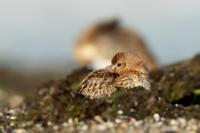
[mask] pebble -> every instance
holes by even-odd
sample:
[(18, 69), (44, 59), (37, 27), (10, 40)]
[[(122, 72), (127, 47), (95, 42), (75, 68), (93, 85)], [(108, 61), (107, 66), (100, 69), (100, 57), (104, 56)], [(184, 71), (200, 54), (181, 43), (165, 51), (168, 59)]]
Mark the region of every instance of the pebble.
[(174, 73), (170, 73), (170, 77), (174, 77), (175, 74)]
[[(104, 133), (111, 132), (111, 133), (118, 132), (122, 132), (129, 133), (136, 132), (141, 133), (145, 132), (156, 133), (160, 132), (167, 133), (178, 133), (180, 132), (195, 133), (200, 131), (200, 120), (196, 119), (185, 120), (187, 119), (181, 117), (180, 118), (172, 119), (162, 117), (157, 113), (156, 113), (151, 117), (144, 118), (143, 120), (136, 120), (135, 118), (131, 117), (125, 117), (122, 115), (112, 121), (111, 120), (105, 121), (99, 116), (97, 116), (92, 120), (87, 121), (83, 121), (80, 119), (73, 119), (71, 118), (67, 120), (67, 121), (60, 124), (59, 123), (55, 125), (55, 123), (51, 121), (47, 122), (48, 127), (43, 127), (42, 124), (38, 123), (35, 124), (33, 121), (29, 121), (21, 123), (20, 124), (20, 125), (14, 121), (16, 118), (18, 110), (8, 109), (9, 114), (8, 112), (7, 114), (2, 112), (0, 112), (0, 120), (7, 121), (8, 119), (9, 123), (4, 125), (0, 124), (0, 131), (7, 132), (7, 131), (15, 133), (41, 132), (78, 132), (86, 133), (101, 132), (106, 132)], [(117, 114), (123, 114), (123, 110), (119, 110)]]
[(141, 120), (139, 121), (135, 121), (134, 125), (136, 126), (134, 127), (138, 127), (142, 125), (143, 123), (143, 121)]
[(48, 121), (47, 124), (48, 126), (52, 126), (52, 122), (50, 121)]
[(29, 133), (24, 129), (16, 129), (15, 128), (14, 133)]
[(81, 128), (83, 131), (87, 131), (88, 130), (88, 126), (87, 125), (83, 125), (85, 126), (81, 126), (83, 127)]
[(44, 129), (43, 128), (41, 125), (42, 124), (36, 124), (35, 127), (36, 130), (37, 128), (37, 131), (43, 132)]
[(112, 122), (108, 122), (106, 123), (108, 127), (109, 128), (113, 128), (114, 127), (114, 123)]
[(14, 127), (12, 126), (16, 125), (12, 122), (10, 124), (10, 126)]
[(163, 118), (162, 116), (160, 120), (164, 122), (165, 120), (164, 116)]
[(11, 115), (10, 120), (15, 120), (16, 118), (16, 116), (12, 116)]
[(3, 112), (0, 112), (0, 117), (3, 116)]
[(169, 128), (165, 128), (163, 132), (164, 133), (177, 133), (176, 130), (171, 129), (173, 128), (167, 127)]
[(189, 120), (188, 125), (186, 129), (189, 130), (195, 131), (198, 130), (198, 126), (196, 121), (194, 119), (190, 119), (192, 120)]
[(122, 123), (121, 126), (122, 128), (127, 129), (128, 127), (127, 123)]
[(123, 114), (123, 111), (122, 110), (118, 110), (118, 114), (121, 115)]
[(16, 114), (16, 110), (12, 109), (11, 108), (8, 112), (8, 113), (13, 115)]
[(160, 121), (160, 115), (156, 113), (156, 114), (153, 115), (153, 117), (156, 122)]
[(122, 122), (120, 119), (115, 119), (115, 122), (118, 124)]
[(130, 110), (131, 113), (135, 112), (135, 111), (132, 107)]
[(69, 124), (73, 124), (73, 119), (71, 118), (69, 118), (68, 121)]
[(186, 120), (183, 118), (179, 118), (176, 120), (178, 120), (180, 127), (184, 128), (186, 125)]
[(106, 130), (106, 126), (103, 124), (101, 124), (97, 126), (97, 130), (102, 131)]
[(161, 127), (163, 124), (163, 122), (161, 121), (157, 122), (156, 125), (157, 127)]
[(53, 128), (54, 131), (56, 131), (60, 128), (59, 127), (58, 125), (54, 125)]
[(94, 119), (98, 122), (103, 123), (104, 122), (100, 116), (95, 116)]
[(63, 128), (64, 127), (67, 127), (69, 125), (67, 124), (69, 123), (66, 122), (62, 123)]
[(170, 125), (174, 126), (178, 126), (178, 122), (174, 119), (173, 119), (171, 120), (170, 121)]

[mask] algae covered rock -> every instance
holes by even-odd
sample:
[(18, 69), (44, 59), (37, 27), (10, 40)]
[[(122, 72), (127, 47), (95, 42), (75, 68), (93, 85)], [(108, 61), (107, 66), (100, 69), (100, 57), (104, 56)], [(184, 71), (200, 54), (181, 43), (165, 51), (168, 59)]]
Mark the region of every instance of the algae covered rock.
[(53, 82), (39, 91), (39, 97), (32, 107), (28, 114), (24, 118), (38, 121), (42, 120), (44, 122), (51, 121), (62, 122), (67, 119), (71, 118), (88, 119), (94, 118), (94, 117), (99, 115), (106, 120), (115, 118), (119, 115), (119, 111), (123, 112), (123, 115), (129, 116), (133, 116), (140, 119), (154, 113), (158, 111), (158, 107), (160, 108), (159, 104), (161, 105), (163, 101), (156, 96), (150, 91), (147, 91), (142, 88), (138, 88), (132, 89), (126, 91), (122, 90), (118, 90), (109, 97), (102, 99), (90, 99), (76, 93), (75, 88), (69, 88), (66, 86), (60, 84), (64, 83), (65, 85), (65, 81), (59, 82)]
[[(24, 113), (19, 115), (20, 121), (29, 121), (29, 120), (46, 125), (49, 121), (57, 123), (61, 123), (71, 118), (76, 118), (80, 120), (88, 120), (92, 119), (96, 116), (101, 116), (105, 120), (111, 120), (122, 116), (133, 117), (137, 119), (142, 119), (157, 113), (164, 117), (171, 118), (175, 118), (180, 116), (187, 118), (200, 118), (199, 111), (200, 113), (200, 109), (198, 101), (199, 95), (198, 91), (200, 87), (200, 75), (200, 56), (196, 56), (193, 59), (185, 61), (172, 65), (164, 67), (158, 70), (151, 73), (151, 77), (153, 82), (151, 91), (147, 91), (140, 87), (127, 90), (118, 90), (109, 97), (102, 99), (89, 99), (75, 92), (81, 79), (88, 74), (91, 70), (83, 68), (72, 73), (63, 80), (51, 81), (38, 88), (38, 97), (30, 102), (26, 104)], [(189, 101), (189, 106), (185, 108), (183, 100)], [(197, 101), (192, 101), (196, 98)], [(187, 99), (189, 95), (190, 99)]]
[[(191, 59), (164, 67), (151, 73), (152, 84), (152, 88), (149, 92), (140, 87), (127, 90), (118, 90), (109, 97), (101, 99), (90, 99), (76, 93), (76, 90), (80, 82), (88, 73), (92, 71), (86, 68), (82, 68), (73, 72), (64, 79), (63, 80), (51, 81), (39, 87), (37, 91), (37, 96), (33, 99), (25, 100), (25, 104), (20, 107), (12, 109), (8, 108), (0, 109), (0, 131), (10, 132), (14, 129), (29, 129), (37, 132), (38, 131), (43, 132), (45, 128), (47, 133), (50, 127), (54, 129), (63, 128), (63, 125), (70, 125), (72, 119), (73, 121), (73, 127), (79, 128), (81, 123), (85, 122), (86, 126), (93, 123), (96, 118), (100, 117), (100, 119), (107, 121), (114, 121), (117, 119), (123, 119), (127, 120), (134, 119), (145, 122), (148, 118), (150, 120), (146, 122), (148, 126), (150, 122), (154, 121), (152, 117), (157, 119), (157, 117), (170, 120), (178, 119), (180, 116), (182, 120), (193, 119), (200, 119), (200, 96), (199, 98), (200, 92), (200, 75), (200, 56), (198, 55)], [(66, 127), (66, 131), (68, 131), (69, 127)]]
[(200, 55), (198, 55), (194, 57), (194, 58), (171, 65), (164, 67), (159, 70), (152, 73), (152, 77), (154, 81), (154, 88), (156, 88), (159, 92), (161, 97), (165, 99), (170, 102), (174, 102), (179, 101), (185, 104), (195, 103), (200, 104), (200, 59)]

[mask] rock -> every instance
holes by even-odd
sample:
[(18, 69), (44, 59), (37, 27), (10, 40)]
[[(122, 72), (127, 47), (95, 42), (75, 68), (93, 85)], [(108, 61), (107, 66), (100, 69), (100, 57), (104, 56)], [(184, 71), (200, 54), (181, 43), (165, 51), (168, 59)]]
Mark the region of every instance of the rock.
[(156, 113), (156, 114), (153, 115), (153, 117), (156, 122), (160, 121), (160, 115)]
[(154, 81), (154, 88), (158, 90), (159, 91), (159, 95), (169, 102), (180, 103), (186, 105), (198, 103), (200, 103), (200, 93), (198, 93), (200, 90), (200, 66), (200, 55), (198, 55), (193, 58), (188, 60), (187, 60), (171, 65), (164, 67), (159, 70), (152, 72), (152, 77)]
[(17, 129), (13, 131), (15, 132), (13, 133), (29, 133), (24, 129)]
[[(0, 110), (0, 128), (4, 131), (11, 131), (14, 126), (16, 130), (22, 127), (26, 129), (32, 127), (36, 131), (42, 132), (47, 128), (52, 128), (52, 130), (57, 131), (64, 127), (66, 130), (75, 131), (77, 126), (78, 128), (83, 131), (95, 128), (99, 131), (103, 131), (111, 127), (121, 128), (115, 125), (121, 125), (122, 131), (126, 128), (129, 128), (125, 123), (129, 120), (130, 122), (130, 129), (138, 129), (144, 127), (146, 130), (150, 128), (154, 131), (158, 131), (157, 127), (161, 127), (165, 124), (168, 123), (167, 127), (161, 129), (165, 132), (175, 132), (179, 128), (185, 128), (189, 130), (193, 130), (198, 131), (199, 127), (196, 119), (200, 120), (200, 106), (198, 101), (200, 100), (198, 91), (200, 87), (200, 56), (197, 56), (192, 59), (188, 60), (172, 65), (167, 66), (151, 73), (151, 77), (153, 81), (151, 92), (139, 87), (127, 90), (128, 91), (119, 90), (115, 92), (109, 97), (101, 99), (90, 99), (81, 95), (76, 93), (77, 86), (80, 81), (87, 73), (92, 71), (85, 68), (76, 71), (68, 76), (64, 80), (51, 81), (38, 88), (38, 94), (36, 98), (28, 102), (24, 100), (26, 103), (19, 107), (11, 109), (4, 109), (4, 112)], [(104, 121), (112, 121), (108, 124)], [(191, 121), (187, 122), (187, 119), (192, 119)], [(81, 122), (89, 122), (87, 123), (81, 124)], [(151, 122), (151, 126), (147, 125)], [(31, 125), (26, 123), (31, 122)], [(123, 117), (126, 121), (122, 120)]]
[(191, 105), (192, 107), (186, 108), (176, 101), (180, 100), (188, 96), (193, 94), (193, 90), (200, 88), (200, 79), (199, 74), (200, 76), (200, 56), (197, 56), (192, 59), (184, 61), (179, 63), (167, 66), (160, 69), (151, 73), (151, 75), (153, 82), (151, 91), (147, 91), (140, 87), (132, 89), (125, 91), (119, 90), (111, 95), (112, 96), (102, 99), (89, 99), (83, 96), (76, 93), (77, 86), (80, 81), (84, 76), (91, 71), (85, 68), (76, 71), (68, 76), (67, 76), (65, 80), (56, 81), (52, 81), (48, 83), (43, 86), (38, 90), (39, 96), (34, 105), (28, 111), (26, 118), (28, 120), (41, 121), (46, 122), (50, 121), (55, 122), (59, 122), (63, 123), (65, 119), (66, 120), (70, 118), (88, 119), (92, 119), (96, 116), (101, 116), (100, 118), (104, 120), (113, 120), (120, 115), (133, 117), (137, 119), (142, 119), (149, 116), (154, 116), (155, 121), (159, 121), (161, 117), (177, 117), (182, 116), (192, 118), (192, 117), (199, 118), (200, 116), (198, 112), (200, 111), (200, 107)]

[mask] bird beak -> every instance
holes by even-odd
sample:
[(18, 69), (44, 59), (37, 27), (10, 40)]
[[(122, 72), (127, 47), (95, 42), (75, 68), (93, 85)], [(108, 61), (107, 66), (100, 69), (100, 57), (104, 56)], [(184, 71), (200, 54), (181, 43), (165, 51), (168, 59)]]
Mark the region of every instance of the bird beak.
[(110, 72), (114, 72), (112, 68), (112, 65), (110, 65), (105, 68), (105, 69), (109, 71)]

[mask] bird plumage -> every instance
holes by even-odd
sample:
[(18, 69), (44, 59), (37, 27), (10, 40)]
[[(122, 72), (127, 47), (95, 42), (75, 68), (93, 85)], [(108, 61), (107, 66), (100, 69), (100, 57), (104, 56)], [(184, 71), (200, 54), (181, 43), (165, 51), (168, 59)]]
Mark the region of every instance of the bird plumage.
[(115, 86), (114, 85), (114, 80), (117, 75), (113, 73), (111, 73), (104, 69), (100, 69), (102, 70), (97, 70), (90, 73), (88, 75), (84, 80), (80, 83), (78, 92), (86, 96), (89, 96), (91, 98), (97, 98), (102, 97), (106, 94), (107, 95), (109, 95), (116, 90)]
[(146, 90), (150, 90), (151, 86), (148, 74), (148, 69), (147, 69), (145, 64), (140, 58), (135, 55), (128, 53), (127, 53), (122, 52), (118, 53), (113, 57), (111, 66), (107, 67), (103, 69), (97, 70), (90, 73), (86, 76), (80, 84), (79, 87), (78, 92), (88, 97), (93, 98), (99, 98), (107, 96), (109, 96), (118, 89), (129, 89), (137, 87), (142, 87), (146, 89)]

